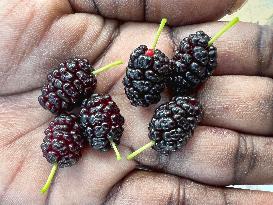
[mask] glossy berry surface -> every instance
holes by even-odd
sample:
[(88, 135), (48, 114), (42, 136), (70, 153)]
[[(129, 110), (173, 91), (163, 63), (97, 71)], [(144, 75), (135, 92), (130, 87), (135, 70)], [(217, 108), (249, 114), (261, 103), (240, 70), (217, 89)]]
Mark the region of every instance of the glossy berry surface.
[(74, 115), (61, 114), (61, 115), (57, 117), (52, 121), (50, 122), (49, 126), (45, 131), (45, 137), (41, 146), (42, 151), (44, 156), (50, 164), (58, 163), (58, 167), (66, 167), (74, 165), (81, 157), (81, 151), (84, 142), (79, 124), (77, 122), (77, 117)]
[(84, 100), (81, 107), (80, 116), (80, 123), (83, 129), (84, 136), (86, 137), (91, 147), (101, 151), (108, 151), (111, 147), (110, 140), (114, 142), (117, 146), (120, 142), (120, 139), (122, 135), (123, 131), (124, 119), (120, 112), (119, 108), (116, 104), (112, 99), (110, 95), (93, 94), (90, 98)]
[(154, 50), (148, 49), (146, 45), (141, 45), (133, 51), (130, 57), (128, 65), (126, 71), (126, 75), (123, 80), (125, 92), (131, 104), (135, 106), (141, 106), (146, 107), (150, 105), (158, 102), (161, 98), (160, 94), (166, 86), (165, 84), (165, 80), (169, 73), (169, 60), (167, 56), (159, 50)]
[(199, 103), (195, 98), (189, 97), (174, 97), (170, 102), (160, 105), (156, 110), (149, 125), (149, 138), (155, 142), (153, 148), (160, 153), (166, 155), (172, 152), (176, 151), (186, 144), (188, 140), (193, 133), (194, 128), (196, 127), (198, 123), (201, 119), (202, 111), (201, 105)]
[(198, 86), (205, 81), (211, 76), (217, 65), (217, 49), (212, 45), (208, 47), (208, 44), (210, 37), (202, 31), (192, 34), (182, 40), (175, 53), (174, 57), (171, 61), (172, 73), (168, 80), (168, 87), (173, 91), (174, 95), (185, 95), (191, 92)]
[(58, 67), (53, 69), (53, 71), (48, 74), (47, 78), (47, 82), (41, 89), (42, 93), (39, 97), (38, 100), (41, 106), (54, 114), (57, 114), (72, 110), (76, 104), (80, 102), (84, 98), (90, 96), (94, 91), (96, 87), (97, 81), (93, 73), (94, 69), (89, 63), (87, 59), (78, 59), (76, 58), (67, 60), (59, 65)]

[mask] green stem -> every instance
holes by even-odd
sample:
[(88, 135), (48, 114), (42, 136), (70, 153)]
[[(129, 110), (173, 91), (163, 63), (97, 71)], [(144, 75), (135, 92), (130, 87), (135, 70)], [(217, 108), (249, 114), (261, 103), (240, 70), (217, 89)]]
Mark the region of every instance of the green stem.
[(165, 18), (164, 17), (161, 21), (160, 25), (158, 29), (153, 43), (151, 48), (154, 50), (155, 49), (157, 44), (162, 31), (163, 31), (163, 27), (164, 29), (166, 22), (167, 24), (167, 19)]
[(100, 68), (94, 71), (93, 72), (94, 75), (97, 75), (110, 69), (118, 65), (120, 65), (124, 63), (120, 60), (119, 60), (117, 61), (116, 61)]
[(40, 191), (42, 194), (43, 194), (49, 190), (47, 189), (49, 189), (55, 174), (58, 168), (58, 164), (56, 163), (55, 163), (52, 168), (49, 176), (48, 177), (48, 178), (45, 184)]
[(233, 27), (233, 26), (239, 22), (239, 17), (236, 17), (227, 24), (218, 32), (215, 35), (208, 43), (208, 46), (210, 46), (220, 37), (228, 30)]
[(116, 155), (116, 158), (119, 162), (122, 158), (120, 152), (119, 152), (117, 147), (115, 143), (111, 140), (110, 139), (110, 143)]
[(131, 160), (138, 155), (147, 149), (152, 147), (152, 146), (156, 144), (154, 143), (156, 142), (152, 141), (143, 146), (138, 149), (127, 156), (127, 160)]

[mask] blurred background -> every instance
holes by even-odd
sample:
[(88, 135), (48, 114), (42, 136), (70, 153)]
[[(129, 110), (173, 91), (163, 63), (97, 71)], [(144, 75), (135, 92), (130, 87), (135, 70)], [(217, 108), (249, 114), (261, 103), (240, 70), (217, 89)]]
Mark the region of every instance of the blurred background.
[(239, 16), (241, 21), (257, 23), (261, 25), (273, 25), (273, 0), (248, 0), (238, 11), (231, 15), (228, 15), (221, 19), (227, 21), (231, 20), (234, 16)]
[[(239, 16), (241, 21), (246, 22), (259, 23), (257, 24), (264, 25), (272, 25), (273, 27), (273, 0), (248, 0), (238, 11), (231, 15), (228, 15), (222, 18), (221, 20), (227, 21), (231, 20), (234, 16)], [(245, 189), (247, 189), (269, 191), (273, 192), (273, 185), (258, 185), (260, 186), (254, 185), (236, 185), (234, 186), (228, 186), (231, 187)]]

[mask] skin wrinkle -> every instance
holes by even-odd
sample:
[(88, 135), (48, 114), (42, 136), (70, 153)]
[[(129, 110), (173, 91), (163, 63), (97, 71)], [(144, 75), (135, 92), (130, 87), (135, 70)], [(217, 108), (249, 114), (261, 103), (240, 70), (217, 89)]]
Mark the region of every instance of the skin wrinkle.
[(104, 65), (104, 60), (109, 49), (111, 48), (115, 41), (115, 39), (119, 37), (120, 33), (120, 25), (123, 25), (118, 22), (118, 24), (115, 28), (115, 29), (112, 33), (111, 38), (110, 36), (110, 40), (107, 46), (101, 54), (96, 58), (94, 62), (96, 63), (100, 62), (100, 65), (97, 67), (100, 67)]
[[(82, 29), (82, 27), (81, 26), (82, 31), (81, 29), (80, 35), (77, 36), (77, 38), (75, 38), (74, 45), (70, 46), (73, 48), (74, 48), (78, 47), (81, 42), (81, 38), (82, 40), (83, 38), (87, 32), (90, 26), (90, 25), (86, 23), (85, 25), (84, 23), (84, 28)], [(102, 32), (106, 26), (105, 19), (103, 18), (102, 26), (101, 26), (99, 31), (97, 32), (96, 33), (94, 37), (94, 39), (98, 39), (101, 36)]]
[(0, 151), (2, 146), (3, 149), (4, 148), (10, 146), (16, 142), (20, 139), (24, 138), (25, 137), (34, 130), (42, 126), (50, 121), (50, 120), (47, 119), (46, 121), (39, 124), (38, 123), (38, 127), (36, 127), (33, 129), (29, 129), (24, 132), (20, 133), (16, 136), (10, 141), (2, 145), (1, 144)]
[(236, 151), (234, 155), (234, 172), (233, 176), (234, 174), (233, 181), (235, 182), (239, 182), (241, 177), (241, 176), (238, 175), (242, 173), (240, 172), (238, 172), (240, 164), (239, 163), (243, 161), (244, 161), (245, 157), (245, 151), (243, 154), (243, 149), (244, 149), (248, 148), (246, 146), (246, 142), (244, 137), (242, 137), (239, 133), (238, 136), (238, 143)]
[(175, 40), (176, 38), (174, 35), (174, 29), (171, 27), (167, 27), (168, 31), (169, 37), (170, 38), (172, 42), (173, 54), (174, 54), (176, 49), (178, 46)]
[(5, 196), (5, 195), (8, 191), (10, 187), (16, 178), (18, 174), (21, 171), (25, 161), (26, 161), (26, 158), (23, 158), (19, 163), (19, 164), (16, 168), (12, 175), (11, 174), (11, 178), (7, 183), (7, 184), (4, 188), (1, 195), (0, 196), (0, 205), (3, 200)]
[[(25, 57), (23, 53), (21, 56), (20, 54), (18, 59), (14, 58), (12, 58), (12, 61), (17, 61), (17, 63), (12, 65), (15, 65), (13, 66), (9, 69), (9, 72), (6, 72), (6, 76), (7, 75), (3, 80), (2, 84), (6, 84), (6, 83), (9, 79), (9, 77), (13, 75), (16, 71), (17, 66), (14, 66), (17, 65), (22, 61), (22, 59)], [(32, 10), (24, 27), (24, 28), (19, 32), (23, 34), (27, 29), (33, 20), (35, 16), (34, 14), (35, 14), (34, 10)], [(23, 35), (17, 35), (17, 37), (14, 41), (14, 45), (12, 51), (11, 49), (11, 53), (15, 53), (15, 52), (18, 48), (19, 41), (23, 38)], [(23, 52), (26, 53), (26, 51)], [(16, 6), (15, 8), (17, 8)]]
[[(112, 201), (113, 199), (113, 203), (111, 204), (115, 203), (116, 200), (120, 191), (122, 190), (125, 178), (127, 177), (125, 175), (125, 177), (118, 181), (108, 192), (105, 200), (102, 204), (103, 205), (107, 205), (107, 204), (110, 200)], [(127, 174), (130, 175), (130, 173)]]
[(149, 0), (142, 0), (143, 2), (143, 20), (146, 21), (147, 19), (147, 14), (148, 8), (147, 1)]
[(251, 138), (247, 138), (247, 141), (250, 142), (250, 143), (249, 147), (250, 145), (249, 151), (250, 149), (249, 155), (250, 157), (249, 164), (248, 164), (246, 176), (248, 176), (257, 166), (257, 151), (255, 150), (254, 139), (250, 137)]
[[(267, 72), (270, 68), (271, 66), (273, 61), (273, 30), (268, 26), (258, 26), (259, 30), (256, 43), (257, 51), (257, 75), (259, 76), (263, 76), (266, 70)], [(269, 48), (268, 56), (265, 55), (268, 54), (264, 52), (264, 49), (267, 48), (268, 43), (270, 45)]]
[(159, 164), (155, 165), (155, 169), (165, 171), (163, 170), (167, 170), (168, 167), (170, 162), (170, 155), (157, 155), (158, 163)]
[(101, 14), (98, 4), (96, 0), (92, 0), (92, 2), (94, 6), (94, 8), (96, 12), (96, 14), (101, 15)]
[(5, 10), (7, 10), (5, 14), (4, 13), (1, 19), (0, 19), (1, 21), (10, 15), (17, 7), (21, 7), (22, 3), (26, 3), (25, 2), (29, 3), (31, 1), (27, 0), (17, 0), (17, 2), (15, 3), (13, 3), (12, 7), (8, 9)]
[(230, 202), (228, 200), (227, 194), (225, 190), (223, 189), (221, 189), (220, 193), (222, 194), (223, 200), (224, 205), (230, 205)]
[[(35, 9), (33, 9), (30, 14), (29, 18), (26, 25), (25, 24), (24, 29), (20, 32), (23, 34), (25, 34), (25, 30), (26, 32), (33, 21), (35, 17), (36, 13)], [(21, 55), (20, 54), (18, 60), (17, 58), (17, 63), (15, 64), (19, 65), (23, 62), (26, 57), (31, 51), (29, 52), (28, 53), (26, 48)], [(21, 42), (24, 37), (24, 35), (19, 35), (21, 36), (17, 39), (16, 40), (14, 46), (15, 44), (14, 48), (11, 53), (15, 53), (15, 52), (20, 46), (19, 42)], [(11, 72), (11, 75), (15, 74), (13, 73), (15, 72)], [(8, 80), (8, 76), (6, 79)], [(29, 50), (31, 50), (34, 48), (32, 47), (33, 48)], [(16, 68), (13, 69), (16, 70)]]
[(256, 167), (257, 155), (255, 151), (255, 147), (254, 145), (253, 138), (244, 136), (243, 134), (238, 133), (238, 148), (236, 152), (235, 151), (234, 163), (234, 178), (232, 183), (237, 184), (241, 184), (245, 181), (244, 180), (252, 171)]
[[(18, 175), (21, 171), (25, 163), (29, 156), (30, 150), (24, 150), (27, 151), (24, 156), (22, 160), (19, 162), (19, 166), (17, 166), (16, 170), (15, 170), (13, 175), (12, 173), (11, 179), (8, 183), (6, 187), (4, 189), (3, 193), (0, 197), (0, 203), (1, 205), (1, 201), (5, 198), (5, 194), (9, 192), (8, 191), (14, 181)], [(38, 129), (42, 127), (46, 124), (48, 124), (48, 122), (46, 122), (30, 131), (26, 134), (25, 134), (21, 137), (18, 139), (22, 139), (22, 138), (27, 136), (36, 131), (36, 129)], [(30, 141), (29, 143), (31, 143)]]
[[(177, 199), (177, 203), (175, 204), (180, 205), (185, 205), (185, 182), (183, 182), (180, 180), (178, 180), (177, 191), (177, 197), (176, 195)], [(182, 187), (182, 192), (181, 190)]]

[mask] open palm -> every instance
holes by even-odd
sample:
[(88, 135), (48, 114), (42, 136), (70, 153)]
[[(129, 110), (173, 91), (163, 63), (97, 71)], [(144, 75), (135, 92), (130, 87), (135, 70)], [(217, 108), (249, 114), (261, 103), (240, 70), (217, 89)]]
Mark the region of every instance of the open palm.
[[(215, 43), (219, 54), (219, 65), (215, 74), (199, 92), (198, 97), (203, 104), (205, 112), (203, 121), (185, 148), (167, 157), (161, 156), (151, 149), (142, 154), (133, 161), (116, 161), (113, 151), (102, 153), (90, 149), (84, 150), (82, 159), (74, 167), (60, 169), (48, 194), (40, 195), (39, 190), (46, 180), (52, 166), (42, 156), (40, 145), (44, 136), (43, 132), (53, 116), (38, 104), (37, 97), (51, 67), (67, 59), (75, 56), (89, 59), (96, 68), (118, 59), (127, 61), (132, 50), (141, 44), (150, 45), (157, 25), (148, 22), (159, 22), (162, 17), (167, 17), (172, 28), (165, 28), (157, 47), (171, 58), (175, 46), (183, 37), (198, 30), (203, 30), (212, 36), (224, 24), (212, 23), (195, 24), (218, 19), (233, 8), (240, 5), (243, 1), (217, 0), (175, 1), (153, 0), (148, 1), (70, 0), (0, 0), (0, 131), (0, 204), (118, 204), (268, 204), (273, 204), (273, 194), (251, 191), (228, 189), (220, 186), (232, 184), (260, 184), (273, 183), (273, 65), (272, 61), (273, 33), (272, 28), (244, 23), (239, 24)], [(156, 106), (145, 108), (136, 108), (130, 105), (123, 91), (122, 80), (126, 65), (99, 75), (97, 93), (110, 93), (119, 106), (126, 121), (125, 130), (119, 148), (123, 156), (149, 141), (147, 126)], [(162, 101), (169, 99), (166, 93)]]

